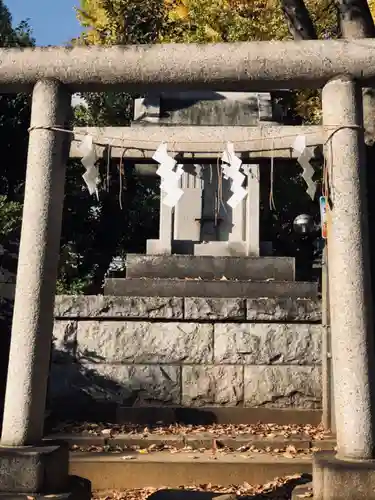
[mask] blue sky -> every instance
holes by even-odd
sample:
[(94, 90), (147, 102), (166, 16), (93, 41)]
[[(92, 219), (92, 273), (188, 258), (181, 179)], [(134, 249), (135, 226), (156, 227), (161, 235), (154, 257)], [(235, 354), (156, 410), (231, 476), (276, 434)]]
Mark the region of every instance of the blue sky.
[(21, 20), (30, 19), (30, 24), (33, 29), (33, 34), (36, 39), (37, 45), (58, 45), (63, 44), (79, 34), (80, 27), (75, 15), (74, 7), (79, 4), (79, 0), (5, 0), (4, 2), (12, 14), (13, 24), (18, 24)]

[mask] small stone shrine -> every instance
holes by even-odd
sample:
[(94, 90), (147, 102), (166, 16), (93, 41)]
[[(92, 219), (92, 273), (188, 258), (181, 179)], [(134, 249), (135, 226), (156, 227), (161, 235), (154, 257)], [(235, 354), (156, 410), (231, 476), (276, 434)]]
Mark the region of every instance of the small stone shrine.
[[(217, 155), (203, 152), (192, 157), (187, 145), (182, 155), (177, 155), (178, 163), (183, 169), (179, 187), (183, 192), (175, 206), (166, 206), (163, 192), (161, 197), (159, 240), (148, 240), (146, 254), (126, 256), (126, 277), (106, 279), (103, 297), (57, 297), (55, 329), (56, 346), (68, 334), (77, 349), (73, 355), (76, 362), (85, 361), (84, 352), (90, 352), (102, 362), (90, 366), (100, 376), (108, 377), (122, 388), (115, 395), (104, 387), (102, 394), (126, 410), (129, 405), (164, 408), (164, 417), (170, 406), (194, 408), (214, 407), (215, 413), (231, 408), (234, 413), (243, 410), (257, 420), (264, 410), (275, 413), (289, 411), (292, 422), (296, 411), (319, 413), (321, 408), (320, 353), (322, 329), (317, 283), (296, 282), (294, 258), (272, 257), (270, 243), (260, 241), (259, 233), (261, 160), (266, 169), (269, 158), (248, 159), (245, 153), (238, 153), (248, 174), (244, 183), (246, 196), (233, 208), (227, 203), (232, 195), (231, 181), (222, 177)], [(146, 140), (173, 130), (187, 139), (199, 129), (202, 143), (220, 129), (227, 132), (235, 143), (248, 128), (270, 130), (282, 120), (269, 94), (201, 92), (181, 92), (141, 98), (135, 102), (135, 117), (131, 127), (120, 132), (126, 136), (131, 132)], [(57, 359), (52, 371), (57, 393), (73, 398), (69, 384), (63, 389), (59, 383), (64, 368)], [(107, 129), (101, 133), (113, 137), (120, 129)], [(215, 148), (225, 148), (224, 139)], [(168, 145), (173, 152), (173, 140), (168, 140)], [(154, 416), (161, 419), (159, 409)], [(222, 195), (218, 204), (218, 191)]]

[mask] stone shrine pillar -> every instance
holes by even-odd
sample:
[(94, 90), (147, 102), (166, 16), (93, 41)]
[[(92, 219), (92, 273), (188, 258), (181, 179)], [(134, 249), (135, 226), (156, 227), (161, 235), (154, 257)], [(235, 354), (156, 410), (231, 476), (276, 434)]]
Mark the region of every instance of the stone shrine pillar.
[(232, 194), (230, 190), (231, 181), (222, 179), (222, 200), (218, 212), (218, 219), (216, 228), (214, 217), (218, 183), (217, 165), (212, 165), (211, 169), (205, 167), (204, 174), (203, 205), (202, 217), (203, 221), (200, 242), (194, 246), (194, 255), (205, 256), (209, 255), (220, 256), (244, 256), (259, 257), (260, 250), (259, 233), (260, 209), (260, 174), (258, 165), (246, 165), (249, 172), (244, 186), (247, 191), (247, 196), (233, 210), (227, 203)]
[(313, 476), (315, 500), (357, 499), (375, 499), (375, 380), (374, 337), (370, 275), (368, 227), (365, 175), (366, 163), (364, 145), (362, 94), (360, 85), (348, 77), (339, 77), (327, 83), (322, 92), (323, 120), (327, 140), (326, 155), (329, 172), (332, 207), (331, 232), (328, 236), (331, 334), (337, 444), (337, 454), (321, 452), (315, 455)]
[(169, 255), (173, 253), (203, 256), (244, 256), (259, 257), (260, 251), (259, 232), (260, 210), (260, 174), (258, 165), (248, 165), (249, 173), (246, 181), (247, 197), (233, 209), (227, 203), (232, 194), (230, 190), (230, 180), (221, 179), (222, 184), (221, 193), (221, 202), (219, 203), (217, 192), (219, 184), (218, 169), (216, 163), (211, 165), (185, 165), (180, 185), (184, 193), (174, 209), (162, 204), (164, 193), (161, 193), (160, 207), (159, 240), (147, 240), (147, 254), (160, 255)]

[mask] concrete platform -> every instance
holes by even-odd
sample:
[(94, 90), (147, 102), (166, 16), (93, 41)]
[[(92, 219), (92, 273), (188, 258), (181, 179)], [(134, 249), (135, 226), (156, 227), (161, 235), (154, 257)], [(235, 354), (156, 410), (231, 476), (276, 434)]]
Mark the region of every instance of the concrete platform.
[(72, 453), (70, 459), (70, 473), (86, 478), (91, 481), (93, 489), (98, 491), (151, 487), (175, 487), (199, 484), (218, 484), (225, 486), (247, 482), (251, 484), (263, 484), (278, 477), (296, 474), (311, 473), (312, 465), (310, 456), (302, 457), (288, 458), (278, 455), (250, 453), (246, 456), (240, 453), (235, 454), (185, 453), (156, 452), (147, 454), (129, 453)]
[(293, 281), (295, 277), (295, 263), (294, 258), (286, 257), (261, 257), (257, 258), (247, 257), (214, 257), (208, 256), (174, 255), (169, 256), (159, 255), (128, 254), (126, 258), (126, 278), (201, 278), (207, 280), (221, 279), (224, 275), (227, 279), (254, 280), (258, 281), (270, 279), (281, 281)]
[(104, 295), (130, 296), (191, 297), (234, 298), (240, 298), (244, 297), (249, 298), (269, 297), (314, 298), (318, 297), (318, 283), (306, 282), (274, 281), (262, 281), (194, 280), (131, 278), (127, 279), (115, 278), (105, 279), (104, 290)]

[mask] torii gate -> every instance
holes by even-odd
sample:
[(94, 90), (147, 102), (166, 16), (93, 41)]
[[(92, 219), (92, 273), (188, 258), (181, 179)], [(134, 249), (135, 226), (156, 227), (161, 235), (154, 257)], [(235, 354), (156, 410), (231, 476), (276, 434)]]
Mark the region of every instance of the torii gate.
[[(67, 136), (54, 129), (69, 127), (71, 92), (116, 90), (139, 93), (148, 88), (212, 89), (234, 91), (315, 88), (322, 88), (324, 138), (330, 181), (332, 208), (332, 222), (329, 243), (330, 268), (329, 273), (333, 365), (335, 385), (337, 455), (317, 454), (314, 460), (314, 497), (325, 500), (341, 498), (375, 498), (375, 418), (374, 401), (375, 373), (368, 238), (361, 86), (375, 84), (375, 40), (342, 41), (265, 42), (201, 45), (168, 45), (91, 48), (0, 49), (0, 92), (33, 92), (28, 162), (9, 367), (0, 455), (0, 492), (41, 492), (48, 486), (50, 494), (67, 487), (67, 453), (60, 446), (35, 448), (43, 439), (43, 424), (53, 320), (53, 312), (64, 190), (65, 163), (69, 150)], [(30, 449), (42, 458), (30, 464)]]

